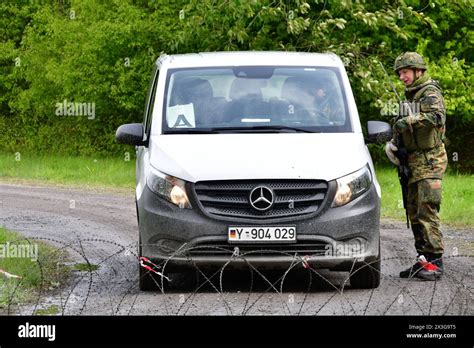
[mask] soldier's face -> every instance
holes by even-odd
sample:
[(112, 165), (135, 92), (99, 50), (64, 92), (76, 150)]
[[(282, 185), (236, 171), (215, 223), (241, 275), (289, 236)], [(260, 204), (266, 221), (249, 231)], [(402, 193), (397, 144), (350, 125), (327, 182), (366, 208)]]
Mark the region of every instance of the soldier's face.
[(398, 71), (400, 80), (407, 86), (411, 85), (415, 80), (417, 78), (422, 75), (422, 71), (420, 70), (416, 70), (416, 74), (413, 69), (404, 68), (406, 69), (401, 69)]
[(319, 88), (315, 91), (315, 94), (317, 98), (321, 98), (325, 96), (325, 91), (323, 89)]
[(414, 71), (411, 69), (403, 69), (399, 70), (399, 77), (401, 81), (405, 84), (405, 86), (411, 85), (413, 82), (415, 77), (414, 75)]

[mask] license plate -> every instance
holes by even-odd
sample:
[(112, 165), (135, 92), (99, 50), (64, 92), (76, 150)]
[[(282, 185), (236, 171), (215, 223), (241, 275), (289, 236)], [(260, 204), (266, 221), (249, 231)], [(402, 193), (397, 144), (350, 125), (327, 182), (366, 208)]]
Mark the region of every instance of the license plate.
[(278, 226), (266, 227), (260, 226), (256, 227), (252, 226), (242, 226), (238, 227), (228, 227), (228, 241), (231, 242), (285, 242), (287, 243), (296, 242), (296, 227), (292, 226)]

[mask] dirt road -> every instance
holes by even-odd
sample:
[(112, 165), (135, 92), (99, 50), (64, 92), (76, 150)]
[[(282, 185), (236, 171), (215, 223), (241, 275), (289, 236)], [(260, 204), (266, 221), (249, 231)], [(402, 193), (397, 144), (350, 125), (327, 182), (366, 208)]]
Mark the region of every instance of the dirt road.
[(379, 288), (372, 290), (351, 290), (346, 273), (304, 270), (300, 264), (290, 272), (276, 271), (261, 273), (239, 272), (224, 270), (215, 274), (204, 273), (198, 279), (192, 274), (176, 275), (171, 279), (176, 288), (165, 292), (145, 293), (138, 290), (138, 277), (136, 253), (138, 238), (133, 192), (123, 193), (38, 186), (7, 184), (0, 184), (0, 226), (16, 231), (33, 240), (41, 240), (68, 251), (70, 258), (67, 263), (88, 263), (99, 266), (93, 272), (74, 271), (71, 279), (59, 290), (43, 293), (34, 304), (15, 307), (16, 313), (31, 314), (38, 309), (46, 309), (54, 305), (60, 309), (58, 314), (148, 315), (174, 315), (354, 315), (474, 315), (474, 280), (473, 263), (474, 238), (473, 229), (456, 229), (444, 227), (446, 246), (445, 262), (446, 276), (439, 282), (399, 279), (398, 272), (413, 263), (414, 252), (411, 233), (403, 223), (382, 221), (382, 280)]

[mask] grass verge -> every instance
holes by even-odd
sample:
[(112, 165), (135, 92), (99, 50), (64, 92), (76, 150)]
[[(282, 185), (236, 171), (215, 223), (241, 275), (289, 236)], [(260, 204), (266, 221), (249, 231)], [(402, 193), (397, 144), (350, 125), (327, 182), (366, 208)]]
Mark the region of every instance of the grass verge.
[(131, 153), (128, 162), (126, 157), (122, 158), (102, 158), (72, 157), (53, 155), (13, 154), (0, 154), (0, 179), (7, 181), (26, 181), (66, 185), (118, 188), (133, 188), (135, 181), (135, 164), (134, 153)]
[(67, 256), (64, 251), (34, 240), (30, 241), (16, 233), (9, 231), (0, 226), (0, 312), (6, 312), (9, 306), (12, 312), (17, 304), (23, 304), (34, 301), (40, 292), (43, 293), (57, 288), (64, 284), (68, 279), (70, 274), (70, 269), (63, 264)]
[[(441, 206), (440, 215), (442, 223), (461, 227), (474, 226), (474, 175), (464, 175), (456, 173), (452, 173), (448, 171), (443, 180), (443, 198)], [(382, 217), (390, 218), (400, 220), (405, 220), (405, 211), (403, 207), (402, 197), (400, 185), (398, 179), (396, 168), (383, 168), (376, 168), (376, 174), (382, 189)]]

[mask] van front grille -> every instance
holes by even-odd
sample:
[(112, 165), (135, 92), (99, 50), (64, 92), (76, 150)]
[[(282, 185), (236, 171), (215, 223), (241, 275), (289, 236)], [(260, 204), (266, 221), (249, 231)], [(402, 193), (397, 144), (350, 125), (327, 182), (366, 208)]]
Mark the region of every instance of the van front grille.
[[(194, 183), (194, 191), (205, 212), (216, 217), (222, 217), (264, 219), (299, 216), (318, 212), (321, 208), (328, 190), (328, 186), (327, 182), (319, 180), (231, 180), (227, 181), (205, 181)], [(264, 191), (268, 192), (267, 188), (272, 192), (271, 196), (273, 203), (269, 209), (265, 210), (260, 210), (252, 206), (251, 201), (251, 192), (255, 189), (260, 190), (260, 187), (264, 187)], [(258, 191), (252, 196), (254, 198), (260, 196)], [(262, 207), (255, 204), (258, 208)]]
[(185, 251), (185, 254), (189, 257), (208, 256), (227, 256), (229, 257), (236, 254), (236, 250), (238, 250), (238, 256), (292, 256), (324, 256), (327, 252), (327, 247), (329, 244), (321, 242), (299, 242), (295, 244), (253, 245), (232, 245), (227, 243), (209, 242), (199, 244)]

